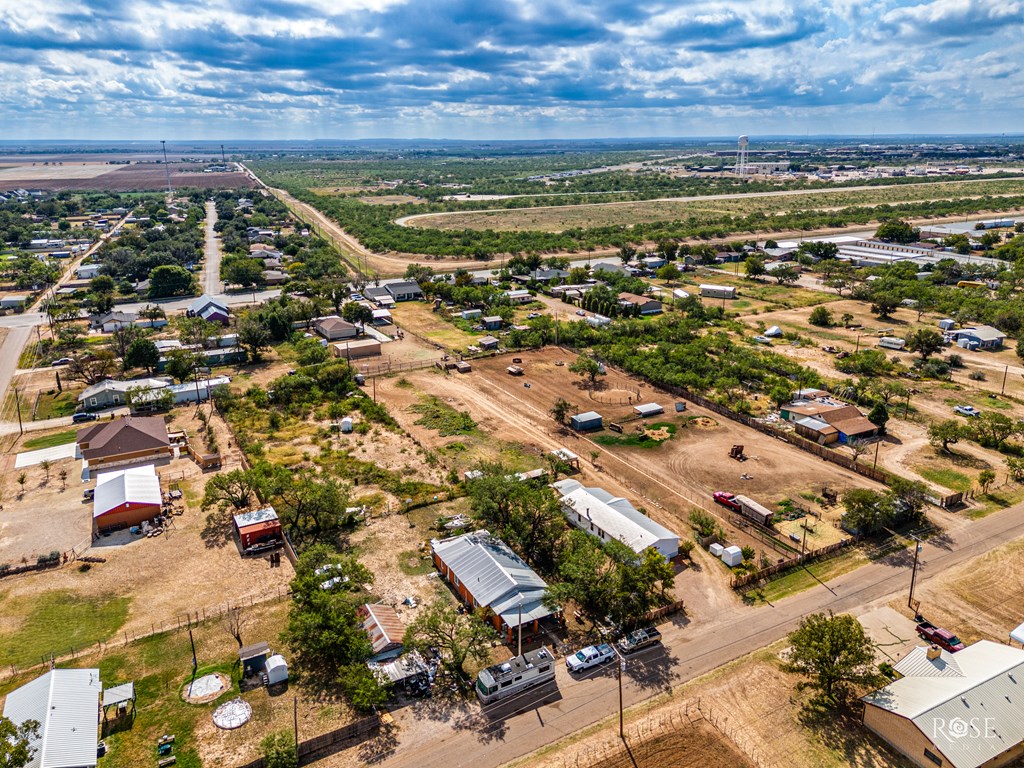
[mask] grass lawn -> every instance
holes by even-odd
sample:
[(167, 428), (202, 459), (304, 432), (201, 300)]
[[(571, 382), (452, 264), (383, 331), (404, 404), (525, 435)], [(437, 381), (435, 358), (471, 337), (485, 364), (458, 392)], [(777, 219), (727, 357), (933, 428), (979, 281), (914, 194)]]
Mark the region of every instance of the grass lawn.
[(759, 592), (747, 593), (756, 600), (772, 603), (793, 595), (854, 570), (868, 562), (868, 558), (862, 550), (854, 548), (823, 562), (810, 563), (804, 568), (797, 568), (783, 576), (770, 582)]
[(637, 433), (617, 435), (613, 434), (603, 434), (593, 437), (594, 442), (604, 446), (622, 446), (648, 448), (654, 448), (659, 446), (675, 435), (677, 428), (675, 424), (665, 422), (646, 425), (645, 430), (654, 431), (663, 430), (668, 434), (668, 438), (661, 440), (651, 438), (645, 433)]
[(409, 550), (398, 553), (398, 565), (403, 574), (410, 576), (423, 576), (433, 571), (433, 564), (430, 558), (422, 558), (419, 552), (413, 550)]
[(450, 349), (464, 349), (468, 346), (476, 343), (478, 337), (464, 331), (435, 314), (428, 305), (420, 302), (403, 302), (391, 310), (395, 323), (420, 337)]
[(979, 519), (1019, 503), (1024, 499), (1024, 489), (1017, 488), (1013, 490), (999, 489), (991, 491), (987, 494), (975, 496), (975, 501), (980, 502), (981, 506), (967, 511), (967, 516), (971, 519)]
[(58, 446), (74, 442), (77, 434), (77, 430), (74, 429), (28, 439), (23, 445), (23, 450), (33, 450)]
[(130, 602), (128, 597), (112, 597), (105, 599), (89, 598), (66, 591), (51, 591), (38, 596), (13, 598), (4, 601), (4, 615), (21, 619), (20, 625), (14, 631), (0, 637), (0, 658), (19, 666), (40, 662), (47, 653), (62, 654), (110, 639), (125, 622)]
[(66, 391), (52, 394), (44, 393), (40, 394), (36, 407), (35, 420), (43, 420), (71, 415), (77, 410), (77, 399), (79, 392)]
[(970, 490), (974, 484), (972, 478), (956, 470), (939, 468), (924, 466), (914, 468), (920, 475), (929, 481), (958, 492), (965, 492)]

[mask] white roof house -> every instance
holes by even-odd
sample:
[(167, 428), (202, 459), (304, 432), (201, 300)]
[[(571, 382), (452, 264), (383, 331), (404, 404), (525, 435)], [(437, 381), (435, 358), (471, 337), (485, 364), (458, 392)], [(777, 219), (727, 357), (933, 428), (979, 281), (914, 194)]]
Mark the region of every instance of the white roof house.
[(38, 737), (30, 743), (35, 753), (25, 768), (85, 768), (97, 765), (97, 755), (100, 693), (103, 691), (98, 669), (55, 669), (18, 688), (7, 695), (3, 715), (19, 725), (27, 720), (36, 720), (40, 725)]
[(638, 510), (626, 499), (614, 496), (602, 488), (586, 488), (577, 480), (567, 479), (552, 484), (553, 488), (561, 494), (561, 504), (569, 522), (599, 538), (603, 541), (618, 540), (639, 554), (649, 548), (653, 548), (669, 560), (678, 554), (679, 536), (649, 518)]
[[(1024, 744), (1024, 650), (982, 640), (953, 655), (937, 648), (917, 647), (893, 667), (904, 677), (862, 698), (865, 704), (864, 724), (919, 765), (943, 765), (955, 768), (978, 768), (983, 765), (1004, 765), (1013, 760), (997, 760), (1013, 750), (1019, 754)], [(920, 746), (922, 738), (926, 745), (924, 755)]]
[(99, 474), (96, 479), (93, 517), (97, 518), (125, 504), (152, 505), (160, 505), (162, 501), (160, 482), (153, 465), (148, 464), (116, 471)]

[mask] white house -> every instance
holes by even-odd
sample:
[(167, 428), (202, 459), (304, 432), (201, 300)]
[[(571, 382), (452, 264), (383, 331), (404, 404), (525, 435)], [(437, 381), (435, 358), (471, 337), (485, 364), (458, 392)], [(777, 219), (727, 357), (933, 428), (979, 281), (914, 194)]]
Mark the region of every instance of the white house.
[(560, 495), (563, 511), (570, 523), (604, 541), (617, 540), (639, 554), (651, 547), (667, 559), (675, 557), (679, 550), (679, 537), (639, 511), (626, 499), (614, 496), (602, 488), (586, 488), (577, 480), (567, 479), (551, 484)]

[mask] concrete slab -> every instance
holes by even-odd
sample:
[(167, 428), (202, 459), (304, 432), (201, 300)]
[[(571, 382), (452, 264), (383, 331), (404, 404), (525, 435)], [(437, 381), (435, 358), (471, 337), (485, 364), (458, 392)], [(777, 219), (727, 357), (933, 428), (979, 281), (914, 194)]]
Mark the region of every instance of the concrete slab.
[(39, 464), (46, 460), (53, 462), (65, 459), (74, 459), (76, 450), (76, 443), (72, 442), (67, 444), (53, 447), (20, 453), (16, 457), (15, 468), (18, 469), (34, 466)]
[(877, 644), (881, 660), (888, 660), (891, 664), (901, 659), (916, 646), (924, 644), (915, 631), (916, 625), (914, 621), (888, 606), (879, 606), (857, 617), (868, 636)]

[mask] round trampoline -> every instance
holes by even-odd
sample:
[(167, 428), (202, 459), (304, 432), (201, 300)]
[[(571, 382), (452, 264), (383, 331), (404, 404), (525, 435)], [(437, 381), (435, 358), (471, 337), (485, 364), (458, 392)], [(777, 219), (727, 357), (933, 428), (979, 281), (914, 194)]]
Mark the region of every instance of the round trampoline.
[(220, 673), (213, 673), (196, 679), (185, 685), (182, 692), (183, 699), (191, 703), (204, 703), (212, 701), (219, 697), (231, 687), (230, 680), (224, 675)]
[(230, 730), (239, 728), (251, 720), (252, 712), (251, 706), (240, 698), (236, 698), (219, 706), (213, 713), (214, 724), (221, 729)]

